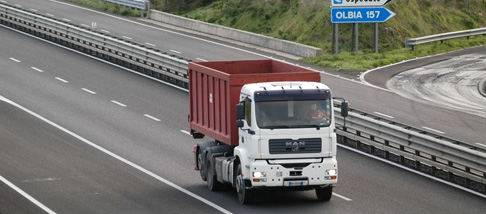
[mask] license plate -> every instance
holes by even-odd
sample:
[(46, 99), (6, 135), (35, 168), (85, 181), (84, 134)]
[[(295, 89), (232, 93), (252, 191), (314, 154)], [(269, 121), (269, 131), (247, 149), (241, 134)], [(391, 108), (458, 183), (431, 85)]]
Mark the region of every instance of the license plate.
[(308, 181), (302, 181), (296, 180), (298, 181), (285, 181), (284, 184), (286, 186), (306, 186), (308, 185)]

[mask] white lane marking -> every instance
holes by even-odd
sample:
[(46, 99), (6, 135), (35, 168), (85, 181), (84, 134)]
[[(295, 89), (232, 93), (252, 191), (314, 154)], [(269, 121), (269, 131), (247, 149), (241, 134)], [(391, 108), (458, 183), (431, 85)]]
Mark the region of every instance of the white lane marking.
[(128, 106), (124, 104), (114, 100), (111, 100), (111, 102), (118, 105), (122, 107), (126, 107)]
[(201, 58), (200, 58), (195, 58), (200, 61), (206, 62), (209, 61)]
[(100, 31), (105, 33), (109, 33), (108, 34), (112, 32), (102, 29)]
[(17, 59), (13, 58), (11, 58), (9, 59), (18, 63), (22, 62), (21, 61)]
[(37, 12), (38, 10), (31, 8), (30, 11)]
[(169, 50), (172, 52), (179, 54), (181, 54), (181, 52), (174, 50)]
[(335, 196), (347, 201), (352, 201), (352, 199), (346, 197), (333, 192), (332, 194)]
[(11, 28), (4, 25), (0, 25), (0, 27), (2, 27), (30, 37), (37, 40), (45, 42), (49, 44), (54, 45), (58, 47), (90, 58), (118, 68), (132, 73), (138, 75), (139, 75), (152, 80), (172, 87), (182, 91), (189, 92), (189, 90), (185, 88), (175, 85), (169, 83), (153, 77), (151, 76), (146, 75), (137, 71), (131, 70), (127, 68), (121, 66), (92, 56), (92, 55), (88, 54), (62, 46), (58, 44), (39, 38), (18, 30), (16, 29)]
[(44, 71), (35, 67), (30, 67), (34, 70), (42, 73), (43, 71), (44, 73)]
[(191, 136), (190, 132), (189, 132), (185, 130), (180, 130), (181, 132)]
[(486, 145), (485, 144), (477, 143), (476, 144), (480, 146), (486, 147)]
[(49, 13), (46, 13), (47, 16), (53, 17), (55, 16)]
[(152, 116), (148, 114), (144, 114), (144, 116), (158, 122), (162, 121), (161, 120)]
[[(160, 181), (198, 200), (218, 210), (223, 213), (228, 214), (232, 214), (231, 212), (198, 195), (195, 194), (181, 187), (176, 184), (171, 182), (148, 170), (128, 160), (123, 158), (108, 150), (86, 139), (63, 127), (53, 122), (18, 104), (0, 95), (0, 99), (30, 114), (60, 130), (68, 134), (89, 145), (122, 162)], [(54, 213), (53, 211), (48, 213)]]
[(80, 25), (88, 28), (92, 27), (91, 26), (86, 24), (82, 24)]
[(27, 182), (25, 183), (32, 182), (43, 182), (50, 181), (54, 181), (63, 180), (60, 178), (41, 178), (43, 179), (38, 179), (24, 180), (20, 182)]
[(123, 36), (121, 37), (124, 38), (128, 40), (132, 40), (132, 38), (131, 37)]
[(393, 116), (389, 116), (389, 115), (378, 112), (374, 112), (375, 114), (385, 117), (392, 119), (395, 118)]
[(82, 88), (82, 90), (91, 94), (96, 95), (97, 93), (88, 89), (84, 88)]
[(427, 130), (435, 132), (440, 134), (444, 134), (446, 133), (435, 129), (434, 129), (427, 127), (423, 126), (421, 127)]
[(387, 163), (394, 166), (408, 171), (428, 178), (441, 183), (451, 186), (456, 188), (470, 193), (483, 198), (486, 198), (486, 194), (482, 194), (473, 190), (460, 186), (456, 184), (450, 183), (446, 181), (418, 171), (412, 169), (401, 165), (394, 162), (389, 161), (373, 155), (363, 152), (362, 151), (339, 144), (338, 143), (338, 147), (366, 156), (382, 162)]
[(58, 77), (56, 77), (54, 78), (60, 81), (65, 83), (69, 83), (69, 81), (63, 79)]
[(71, 22), (71, 20), (64, 18), (63, 19), (64, 21)]
[(157, 45), (149, 43), (146, 42), (145, 44), (149, 46), (155, 47)]
[(49, 208), (44, 205), (28, 194), (10, 182), (2, 176), (0, 176), (0, 181), (1, 181), (14, 190), (33, 203), (46, 212), (50, 214), (57, 214)]

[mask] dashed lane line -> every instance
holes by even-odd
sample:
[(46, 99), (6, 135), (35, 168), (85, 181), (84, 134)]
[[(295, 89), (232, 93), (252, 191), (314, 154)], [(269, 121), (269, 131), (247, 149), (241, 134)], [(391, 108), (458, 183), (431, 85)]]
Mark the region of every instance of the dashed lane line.
[(120, 102), (113, 100), (111, 100), (111, 102), (122, 107), (126, 107), (128, 106)]
[(82, 90), (91, 94), (96, 95), (97, 93), (88, 89), (84, 88), (82, 88)]
[(56, 77), (54, 78), (64, 83), (68, 83), (70, 82), (59, 77)]
[(148, 114), (144, 114), (144, 116), (158, 122), (162, 121), (161, 120)]

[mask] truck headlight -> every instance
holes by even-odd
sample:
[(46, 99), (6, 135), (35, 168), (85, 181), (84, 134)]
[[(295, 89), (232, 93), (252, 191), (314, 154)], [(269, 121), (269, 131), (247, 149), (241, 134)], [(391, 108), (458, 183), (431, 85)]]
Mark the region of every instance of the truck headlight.
[(253, 172), (253, 177), (256, 178), (266, 177), (266, 172), (262, 172), (256, 171), (258, 172)]
[(325, 171), (326, 175), (330, 176), (334, 176), (337, 175), (337, 169), (329, 169)]

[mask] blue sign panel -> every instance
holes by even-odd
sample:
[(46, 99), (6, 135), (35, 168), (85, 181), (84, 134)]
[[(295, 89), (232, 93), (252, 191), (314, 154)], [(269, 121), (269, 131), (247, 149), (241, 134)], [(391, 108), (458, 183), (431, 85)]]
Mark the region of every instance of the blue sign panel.
[(343, 0), (333, 0), (333, 6), (336, 5), (342, 5), (343, 4)]
[(351, 8), (345, 7), (341, 8), (341, 7), (336, 8), (332, 7), (331, 10), (331, 23), (367, 23), (384, 22), (396, 15), (397, 14), (384, 7), (363, 7)]

